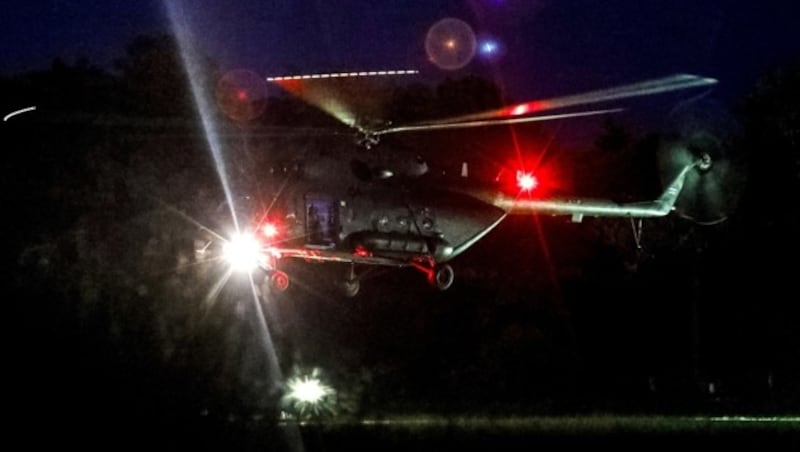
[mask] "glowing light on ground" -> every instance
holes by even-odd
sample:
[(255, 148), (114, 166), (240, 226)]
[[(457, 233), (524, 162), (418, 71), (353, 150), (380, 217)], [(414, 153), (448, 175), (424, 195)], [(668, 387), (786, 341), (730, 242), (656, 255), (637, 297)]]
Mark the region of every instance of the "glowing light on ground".
[(796, 423), (800, 424), (800, 417), (796, 416), (720, 416), (722, 417), (699, 418), (695, 420), (702, 421), (718, 422), (741, 423)]
[(3, 121), (5, 122), (9, 120), (9, 119), (13, 117), (27, 112), (34, 111), (35, 111), (37, 107), (35, 106), (31, 106), (14, 111), (4, 116)]
[(332, 388), (321, 380), (319, 369), (315, 369), (308, 375), (301, 375), (290, 378), (286, 383), (287, 391), (283, 398), (283, 402), (287, 409), (299, 416), (314, 415), (333, 412), (333, 397), (336, 393)]
[(302, 403), (307, 403), (311, 404), (319, 402), (323, 397), (333, 392), (328, 387), (324, 385), (317, 379), (307, 377), (289, 383), (291, 397)]

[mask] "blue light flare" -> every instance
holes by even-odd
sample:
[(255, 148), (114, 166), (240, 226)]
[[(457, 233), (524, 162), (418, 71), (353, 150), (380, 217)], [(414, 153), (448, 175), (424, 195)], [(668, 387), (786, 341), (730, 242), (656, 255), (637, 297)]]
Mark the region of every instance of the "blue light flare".
[(504, 48), (500, 40), (494, 37), (488, 36), (481, 36), (478, 41), (478, 52), (481, 57), (485, 59), (496, 59), (502, 56), (504, 52)]
[(496, 42), (489, 40), (485, 40), (487, 41), (482, 42), (480, 46), (480, 50), (483, 55), (491, 55), (497, 52), (498, 47)]

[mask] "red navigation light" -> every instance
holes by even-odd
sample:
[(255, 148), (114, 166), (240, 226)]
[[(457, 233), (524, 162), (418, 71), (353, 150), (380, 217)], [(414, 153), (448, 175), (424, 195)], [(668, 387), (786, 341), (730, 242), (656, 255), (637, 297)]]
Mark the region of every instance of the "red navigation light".
[(268, 238), (272, 238), (276, 236), (278, 232), (277, 226), (271, 223), (267, 223), (262, 226), (261, 230), (264, 236)]
[(523, 115), (530, 112), (530, 108), (528, 104), (519, 104), (511, 109), (511, 116), (518, 116)]
[(538, 180), (532, 173), (518, 170), (516, 174), (517, 186), (522, 191), (529, 192), (535, 189), (538, 185)]
[(359, 245), (355, 248), (354, 253), (354, 255), (358, 257), (371, 257), (371, 252), (361, 245)]

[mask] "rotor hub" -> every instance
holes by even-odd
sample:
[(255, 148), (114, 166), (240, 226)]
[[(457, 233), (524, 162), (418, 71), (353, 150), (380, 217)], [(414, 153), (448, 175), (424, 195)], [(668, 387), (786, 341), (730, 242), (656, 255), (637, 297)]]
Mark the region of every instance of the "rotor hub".
[(696, 163), (698, 169), (703, 172), (707, 171), (711, 168), (712, 164), (712, 159), (709, 154), (704, 152), (700, 156)]
[(682, 216), (701, 224), (714, 224), (726, 220), (735, 208), (742, 193), (746, 177), (744, 162), (741, 152), (741, 137), (740, 126), (723, 105), (708, 99), (700, 98), (681, 104), (671, 112), (665, 137), (660, 146), (658, 161), (663, 181), (671, 181), (688, 166), (697, 170), (685, 173), (684, 184), (675, 204), (676, 211)]
[(356, 140), (358, 145), (362, 146), (367, 150), (371, 149), (379, 144), (379, 136), (373, 131), (369, 129), (361, 127), (358, 127)]

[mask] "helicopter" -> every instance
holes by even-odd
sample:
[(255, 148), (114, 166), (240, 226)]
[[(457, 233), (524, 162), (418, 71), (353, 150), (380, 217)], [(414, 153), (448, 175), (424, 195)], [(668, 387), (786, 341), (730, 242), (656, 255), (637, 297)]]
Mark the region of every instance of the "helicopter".
[[(344, 265), (339, 286), (344, 297), (355, 297), (359, 292), (363, 270), (378, 267), (418, 269), (433, 288), (442, 292), (452, 286), (456, 275), (450, 262), (482, 239), (510, 215), (538, 214), (569, 217), (575, 223), (586, 217), (621, 217), (639, 220), (666, 216), (683, 205), (682, 215), (701, 223), (723, 222), (732, 202), (720, 194), (721, 187), (733, 174), (726, 160), (727, 139), (722, 131), (699, 126), (686, 120), (665, 140), (658, 157), (665, 188), (656, 199), (624, 203), (601, 199), (535, 196), (538, 175), (523, 167), (505, 174), (512, 182), (489, 184), (471, 179), (468, 161), (446, 176), (430, 170), (428, 162), (416, 154), (386, 156), (380, 151), (382, 138), (391, 135), (453, 129), (479, 128), (604, 115), (623, 110), (619, 107), (575, 111), (571, 108), (666, 92), (714, 85), (717, 80), (688, 74), (679, 74), (621, 86), (548, 99), (518, 103), (491, 110), (399, 125), (373, 120), (378, 96), (364, 88), (364, 80), (378, 77), (415, 74), (409, 70), (300, 75), (263, 78), (248, 72), (239, 72), (217, 84), (217, 104), (231, 118), (244, 120), (260, 113), (264, 98), (252, 94), (263, 89), (262, 82), (271, 83), (334, 118), (351, 130), (356, 142), (330, 142), (312, 157), (270, 169), (271, 190), (258, 203), (266, 208), (247, 210), (245, 224), (222, 244), (220, 252), (232, 267), (257, 274), (269, 291), (282, 294), (289, 289), (291, 278), (283, 263), (289, 260)], [(697, 216), (697, 212), (712, 210), (710, 215)]]

